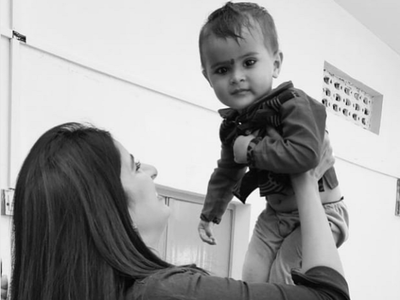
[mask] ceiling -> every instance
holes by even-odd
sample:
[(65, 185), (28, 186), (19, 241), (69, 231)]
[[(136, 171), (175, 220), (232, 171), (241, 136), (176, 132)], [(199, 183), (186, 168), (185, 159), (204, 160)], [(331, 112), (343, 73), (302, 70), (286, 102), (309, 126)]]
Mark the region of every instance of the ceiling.
[(396, 52), (400, 55), (400, 0), (333, 0), (337, 3), (357, 19), (361, 23)]

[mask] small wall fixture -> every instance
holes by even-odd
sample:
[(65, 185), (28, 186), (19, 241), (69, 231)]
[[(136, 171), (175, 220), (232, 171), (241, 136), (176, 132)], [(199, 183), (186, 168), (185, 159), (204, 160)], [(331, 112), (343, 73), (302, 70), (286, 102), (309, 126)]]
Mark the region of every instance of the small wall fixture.
[(351, 77), (337, 68), (326, 62), (325, 61), (324, 66), (322, 96), (322, 103), (326, 106), (327, 110), (333, 112), (334, 114), (376, 134), (379, 134), (383, 97), (383, 95), (375, 91), (371, 88)]
[(400, 179), (397, 179), (397, 184), (396, 197), (395, 214), (395, 215), (400, 217)]

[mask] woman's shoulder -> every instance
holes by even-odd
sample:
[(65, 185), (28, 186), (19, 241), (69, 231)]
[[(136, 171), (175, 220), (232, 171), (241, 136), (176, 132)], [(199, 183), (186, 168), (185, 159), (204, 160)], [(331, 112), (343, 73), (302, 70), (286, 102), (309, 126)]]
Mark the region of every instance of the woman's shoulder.
[(125, 299), (129, 300), (144, 299), (178, 299), (187, 297), (188, 288), (192, 284), (191, 282), (197, 278), (204, 275), (194, 266), (176, 267), (172, 267), (156, 272), (152, 275), (142, 280), (137, 280), (127, 293)]

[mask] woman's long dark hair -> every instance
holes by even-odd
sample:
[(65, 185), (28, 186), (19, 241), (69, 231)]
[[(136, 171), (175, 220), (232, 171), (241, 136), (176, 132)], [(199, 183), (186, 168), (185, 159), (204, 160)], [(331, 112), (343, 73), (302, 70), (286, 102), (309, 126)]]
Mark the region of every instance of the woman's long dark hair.
[(74, 299), (120, 299), (124, 292), (135, 280), (144, 278), (157, 271), (172, 266), (156, 256), (144, 243), (133, 227), (127, 207), (127, 200), (120, 179), (121, 162), (120, 155), (109, 132), (78, 123), (67, 123), (55, 127), (43, 134), (34, 145), (25, 160), (19, 173), (14, 197), (13, 236), (13, 267), (11, 287), (12, 300), (31, 299), (51, 300)]

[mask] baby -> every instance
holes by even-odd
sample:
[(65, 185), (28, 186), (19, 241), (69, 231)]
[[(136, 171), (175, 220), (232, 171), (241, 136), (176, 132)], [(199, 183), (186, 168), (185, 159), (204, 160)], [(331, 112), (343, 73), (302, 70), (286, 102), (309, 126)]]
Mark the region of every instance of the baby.
[[(219, 111), (223, 120), (220, 128), (221, 156), (210, 179), (198, 229), (201, 239), (210, 244), (215, 244), (210, 223), (219, 223), (229, 203), (234, 195), (244, 203), (249, 194), (259, 187), (261, 196), (267, 199), (266, 209), (258, 217), (246, 255), (243, 270), (243, 280), (254, 282), (293, 283), (290, 274), (291, 268), (299, 268), (301, 264), (301, 242), (299, 218), (295, 197), (290, 181), (290, 174), (305, 172), (318, 165), (321, 147), (326, 133), (326, 112), (324, 106), (288, 82), (272, 89), (273, 79), (278, 77), (282, 65), (283, 55), (279, 48), (277, 35), (273, 19), (264, 7), (251, 3), (228, 3), (212, 13), (200, 31), (199, 45), (203, 73), (221, 103), (229, 107)], [(348, 213), (340, 191), (335, 171), (332, 166), (319, 181), (320, 197), (338, 247), (348, 238)]]

